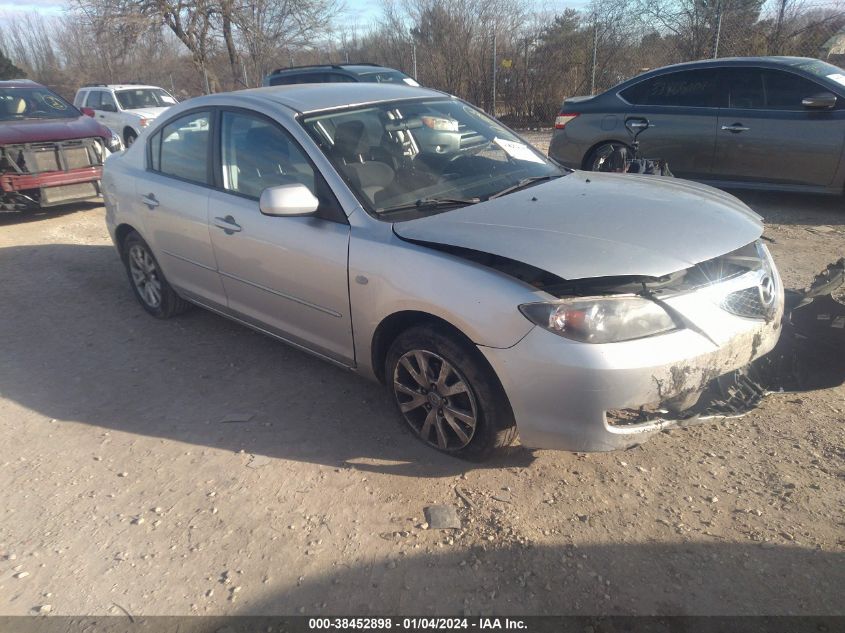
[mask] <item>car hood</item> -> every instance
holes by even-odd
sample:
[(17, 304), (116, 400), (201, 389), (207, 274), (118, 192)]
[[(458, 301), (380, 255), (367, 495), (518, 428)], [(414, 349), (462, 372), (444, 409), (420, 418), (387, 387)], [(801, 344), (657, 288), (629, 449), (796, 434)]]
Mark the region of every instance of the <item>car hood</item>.
[(132, 109), (125, 110), (125, 111), (143, 118), (154, 119), (169, 109), (169, 105), (168, 107), (155, 107)]
[(613, 276), (636, 275), (659, 277), (730, 252), (758, 238), (763, 230), (761, 218), (733, 196), (703, 185), (663, 177), (576, 172), (570, 175), (489, 201), (418, 219), (394, 224), (394, 232), (401, 238), (417, 242), (447, 245), (493, 254), (530, 265), (568, 280)]
[(91, 117), (81, 115), (77, 118), (59, 119), (30, 119), (6, 121), (0, 122), (0, 145), (39, 142), (70, 140), (97, 136), (106, 139), (110, 138), (110, 132), (104, 127)]

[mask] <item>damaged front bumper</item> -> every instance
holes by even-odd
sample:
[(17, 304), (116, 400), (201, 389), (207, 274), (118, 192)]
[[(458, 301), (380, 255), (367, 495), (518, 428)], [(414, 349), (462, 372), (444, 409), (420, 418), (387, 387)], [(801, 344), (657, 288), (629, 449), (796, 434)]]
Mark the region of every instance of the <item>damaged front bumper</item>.
[(720, 298), (736, 291), (736, 280), (699, 291), (668, 298), (663, 302), (684, 319), (686, 327), (669, 333), (636, 340), (606, 344), (585, 344), (566, 339), (537, 327), (516, 345), (507, 349), (479, 348), (496, 371), (510, 400), (523, 446), (581, 452), (623, 449), (641, 443), (660, 430), (683, 423), (688, 416), (684, 413), (695, 405), (714, 380), (744, 367), (774, 349), (780, 335), (783, 316), (783, 288), (775, 272), (775, 305), (769, 320), (740, 317), (724, 309)]

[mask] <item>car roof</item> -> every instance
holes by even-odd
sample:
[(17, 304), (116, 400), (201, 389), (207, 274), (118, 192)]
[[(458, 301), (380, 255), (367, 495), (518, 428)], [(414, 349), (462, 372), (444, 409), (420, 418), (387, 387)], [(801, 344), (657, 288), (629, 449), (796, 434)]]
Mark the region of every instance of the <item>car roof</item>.
[(230, 97), (246, 96), (283, 105), (299, 113), (305, 113), (372, 104), (389, 101), (399, 101), (412, 99), (439, 98), (450, 97), (445, 93), (430, 89), (398, 84), (376, 83), (371, 84), (349, 83), (317, 83), (313, 84), (298, 84), (251, 89), (210, 95), (214, 97)]
[(160, 89), (159, 86), (136, 84), (90, 84), (81, 87), (79, 90), (84, 90), (109, 89), (113, 90), (130, 89)]
[(394, 72), (402, 72), (395, 69), (375, 64), (367, 63), (360, 63), (358, 64), (339, 64), (311, 65), (276, 69), (270, 74), (274, 76), (333, 70), (347, 71), (353, 74), (364, 74), (368, 73), (389, 71)]
[[(729, 66), (755, 65), (774, 68), (788, 66), (797, 66), (806, 62), (819, 61), (813, 58), (784, 56), (756, 56), (754, 57), (729, 57), (690, 61), (661, 67), (645, 71), (618, 85), (625, 85), (638, 82), (646, 78), (666, 73), (699, 68), (713, 68)], [(618, 87), (612, 87), (611, 91), (616, 91)]]
[(4, 80), (0, 81), (0, 87), (7, 88), (20, 88), (37, 86), (44, 87), (33, 80), (25, 79), (15, 79), (13, 80)]

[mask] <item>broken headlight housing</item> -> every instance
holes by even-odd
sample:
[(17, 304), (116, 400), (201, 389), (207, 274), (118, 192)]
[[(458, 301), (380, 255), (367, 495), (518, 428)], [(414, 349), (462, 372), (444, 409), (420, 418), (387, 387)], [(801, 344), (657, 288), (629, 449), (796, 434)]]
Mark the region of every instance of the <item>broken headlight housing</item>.
[(535, 324), (563, 337), (586, 343), (612, 343), (647, 337), (677, 329), (677, 325), (669, 313), (655, 301), (634, 295), (572, 298), (549, 302), (523, 304), (518, 307), (523, 315)]

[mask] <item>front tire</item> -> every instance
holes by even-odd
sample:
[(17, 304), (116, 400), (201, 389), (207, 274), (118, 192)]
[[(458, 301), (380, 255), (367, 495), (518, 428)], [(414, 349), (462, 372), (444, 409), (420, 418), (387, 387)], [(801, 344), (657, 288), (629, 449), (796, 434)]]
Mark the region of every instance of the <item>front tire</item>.
[(125, 239), (123, 243), (122, 253), (124, 263), (133, 293), (141, 305), (148, 313), (157, 318), (165, 319), (180, 314), (190, 307), (189, 303), (177, 295), (166, 279), (150, 248), (137, 232), (132, 231)]
[(511, 445), (516, 439), (517, 431), (512, 410), (503, 389), (492, 369), (475, 347), (442, 328), (426, 325), (405, 330), (392, 344), (386, 358), (385, 375), (401, 415), (416, 437), (435, 449), (466, 459), (477, 461), (487, 458), (496, 450)]

